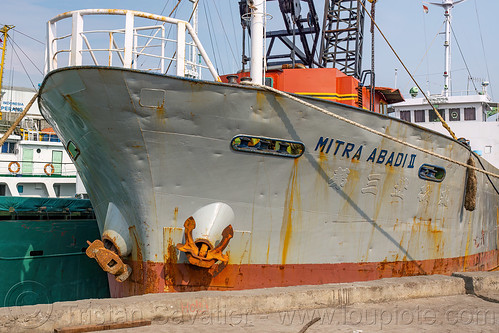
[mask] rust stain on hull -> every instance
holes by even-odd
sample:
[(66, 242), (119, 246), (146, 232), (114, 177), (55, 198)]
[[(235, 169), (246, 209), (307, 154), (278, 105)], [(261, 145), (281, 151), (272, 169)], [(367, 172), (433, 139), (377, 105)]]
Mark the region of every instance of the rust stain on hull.
[(132, 248), (130, 259), (124, 261), (132, 267), (132, 272), (126, 284), (127, 287), (131, 293), (141, 294), (145, 293), (145, 287), (143, 281), (145, 272), (142, 251), (138, 239), (137, 232), (135, 226), (129, 227), (129, 232), (130, 236), (134, 243)]
[[(469, 256), (469, 252), (471, 240), (472, 229), (472, 225), (471, 216), (470, 219), (468, 222), (467, 241), (466, 240), (465, 256), (463, 257), (467, 258)], [(464, 271), (468, 270), (467, 269), (466, 265), (464, 265), (463, 270)]]
[(177, 261), (177, 250), (173, 242), (172, 236), (172, 231), (170, 228), (168, 231), (169, 233), (167, 243), (166, 252), (164, 255), (164, 264), (165, 262), (164, 270), (164, 274), (165, 286), (164, 291), (166, 292), (170, 291), (168, 286), (172, 285), (176, 285), (175, 274), (176, 267)]
[(437, 227), (436, 222), (431, 219), (426, 220), (418, 219), (414, 218), (410, 236), (412, 237), (416, 237), (414, 244), (430, 244), (426, 247), (434, 251), (431, 256), (434, 258), (442, 257), (444, 244), (442, 240), (443, 235), (443, 231)]
[(174, 210), (174, 227), (177, 227), (178, 217), (178, 207), (175, 207)]
[(499, 207), (496, 207), (496, 246), (499, 247)]
[(293, 235), (293, 222), (294, 206), (299, 199), (299, 194), (300, 192), (298, 182), (298, 159), (295, 159), (292, 171), (290, 177), (286, 194), (283, 217), (281, 228), (281, 234), (280, 247), (282, 248), (281, 263), (286, 265), (286, 261), (290, 245)]
[[(328, 283), (338, 283), (373, 280), (384, 278), (416, 275), (439, 274), (450, 275), (466, 266), (468, 270), (473, 271), (492, 269), (497, 266), (499, 250), (494, 250), (464, 257), (446, 258), (436, 260), (379, 262), (323, 264), (298, 264), (278, 265), (242, 264), (244, 265), (230, 264), (217, 274), (209, 274), (208, 270), (185, 264), (172, 262), (167, 263), (150, 261), (142, 263), (147, 268), (147, 272), (158, 275), (154, 278), (158, 283), (154, 289), (150, 289), (146, 292), (164, 292), (165, 290), (178, 292), (206, 290), (235, 290), (302, 285), (308, 284), (313, 285)], [(121, 297), (139, 294), (136, 289), (128, 287), (132, 283), (128, 280), (123, 283), (110, 281), (112, 297)], [(164, 278), (163, 272), (168, 268), (171, 272), (168, 279)]]

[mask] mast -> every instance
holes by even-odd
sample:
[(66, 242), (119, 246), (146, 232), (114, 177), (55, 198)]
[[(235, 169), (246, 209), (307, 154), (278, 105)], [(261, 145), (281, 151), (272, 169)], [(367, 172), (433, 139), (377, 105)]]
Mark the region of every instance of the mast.
[(444, 96), (447, 97), (449, 96), (450, 78), (450, 69), (451, 55), (450, 51), (451, 33), (451, 18), (450, 11), (453, 5), (444, 6), (445, 26), (445, 40), (444, 44), (445, 56), (445, 64), (443, 76), (444, 76)]
[(444, 43), (445, 57), (444, 74), (443, 72), (444, 80), (444, 86), (443, 95), (448, 98), (449, 94), (450, 84), (451, 78), (450, 74), (451, 62), (451, 9), (456, 5), (466, 0), (460, 0), (456, 1), (452, 0), (442, 0), (442, 3), (436, 3), (430, 2), (430, 4), (442, 7), (444, 9), (445, 25), (445, 41)]
[[(194, 78), (201, 79), (201, 72), (196, 65), (199, 61), (198, 62), (199, 57), (198, 53), (199, 53), (195, 43), (191, 46), (191, 51), (190, 60), (192, 64), (192, 75)], [(199, 0), (190, 0), (192, 3), (192, 26), (196, 34), (198, 34), (198, 6)]]
[(3, 36), (1, 64), (0, 65), (0, 102), (2, 98), (1, 90), (2, 90), (3, 73), (4, 71), (5, 61), (6, 45), (7, 43), (8, 31), (14, 28), (14, 26), (10, 25), (4, 25), (0, 30)]
[(250, 0), (248, 1), (251, 12), (251, 61), (250, 76), (253, 83), (263, 84), (263, 45), (264, 35), (263, 37), (264, 29), (264, 10), (265, 0)]

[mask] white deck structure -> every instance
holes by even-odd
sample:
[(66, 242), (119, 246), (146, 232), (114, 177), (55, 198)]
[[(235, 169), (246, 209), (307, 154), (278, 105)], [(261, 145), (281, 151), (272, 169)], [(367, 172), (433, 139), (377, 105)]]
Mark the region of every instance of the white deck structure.
[[(464, 138), (470, 141), (471, 149), (484, 158), (498, 168), (499, 165), (499, 127), (499, 123), (496, 116), (487, 118), (487, 113), (497, 107), (497, 103), (493, 103), (487, 95), (482, 95), (451, 96), (447, 97), (441, 95), (435, 96), (431, 96), (430, 100), (435, 106), (444, 119), (455, 133), (458, 138)], [(413, 98), (400, 103), (393, 105), (393, 112), (389, 114), (396, 118), (408, 121), (443, 134), (448, 135), (448, 133), (441, 124), (428, 102), (423, 98)]]
[[(77, 191), (77, 174), (76, 169), (56, 134), (50, 130), (41, 130), (48, 126), (39, 111), (37, 103), (30, 110), (26, 118), (22, 121), (20, 133), (11, 135), (0, 149), (0, 196), (63, 197), (69, 198), (74, 197), (76, 193), (86, 193), (84, 188)], [(24, 108), (35, 92), (34, 89), (13, 87), (9, 87), (3, 91), (3, 97), (1, 103), (1, 120), (13, 121)], [(7, 126), (8, 122), (5, 123), (4, 130)]]

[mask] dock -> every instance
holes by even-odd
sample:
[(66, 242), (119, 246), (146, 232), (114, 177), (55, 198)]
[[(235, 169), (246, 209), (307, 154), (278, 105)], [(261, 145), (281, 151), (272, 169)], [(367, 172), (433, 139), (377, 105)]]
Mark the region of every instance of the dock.
[(392, 278), (361, 282), (232, 291), (207, 291), (180, 293), (149, 294), (124, 298), (104, 299), (94, 299), (19, 307), (0, 308), (0, 332), (62, 332), (69, 333), (98, 331), (113, 332), (205, 332), (328, 332), (332, 331), (347, 332), (359, 332), (441, 331), (445, 329), (464, 330), (470, 332), (496, 332), (499, 324), (499, 272), (464, 272), (447, 276), (439, 275)]

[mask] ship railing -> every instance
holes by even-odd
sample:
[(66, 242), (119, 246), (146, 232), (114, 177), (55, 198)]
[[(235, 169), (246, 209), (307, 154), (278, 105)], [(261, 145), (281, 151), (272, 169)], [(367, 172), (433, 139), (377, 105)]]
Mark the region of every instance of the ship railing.
[[(215, 80), (220, 81), (218, 74), (201, 43), (194, 29), (189, 22), (173, 18), (131, 10), (109, 9), (86, 9), (63, 13), (50, 20), (47, 25), (47, 47), (45, 73), (66, 66), (109, 66), (143, 70), (166, 74), (173, 73), (178, 76), (200, 78), (203, 69), (208, 70)], [(99, 29), (85, 30), (89, 22), (93, 25), (98, 25)], [(176, 26), (176, 38), (170, 38), (168, 33)], [(106, 16), (98, 24), (95, 18), (90, 16)], [(102, 22), (106, 24), (106, 28), (102, 28)], [(83, 23), (86, 18), (87, 25)]]
[[(471, 90), (461, 90), (457, 91), (451, 91), (453, 92), (449, 95), (453, 97), (460, 96), (484, 96), (485, 98), (490, 100), (490, 96), (487, 92)], [(431, 100), (432, 97), (437, 97), (444, 98), (444, 95), (440, 94), (429, 94)]]
[(463, 90), (459, 91), (453, 91), (452, 94), (454, 96), (474, 96), (478, 95), (480, 96), (484, 96), (488, 99), (490, 99), (490, 97), (488, 93), (483, 91), (469, 90)]
[(42, 161), (22, 160), (18, 160), (14, 158), (13, 160), (4, 160), (0, 161), (0, 175), (5, 176), (5, 175), (18, 176), (27, 176), (31, 177), (35, 176), (68, 177), (76, 177), (77, 172), (73, 163), (69, 162)]
[(53, 142), (61, 142), (57, 134), (49, 132), (45, 132), (33, 130), (20, 129), (21, 136), (21, 140), (26, 141), (34, 141)]

